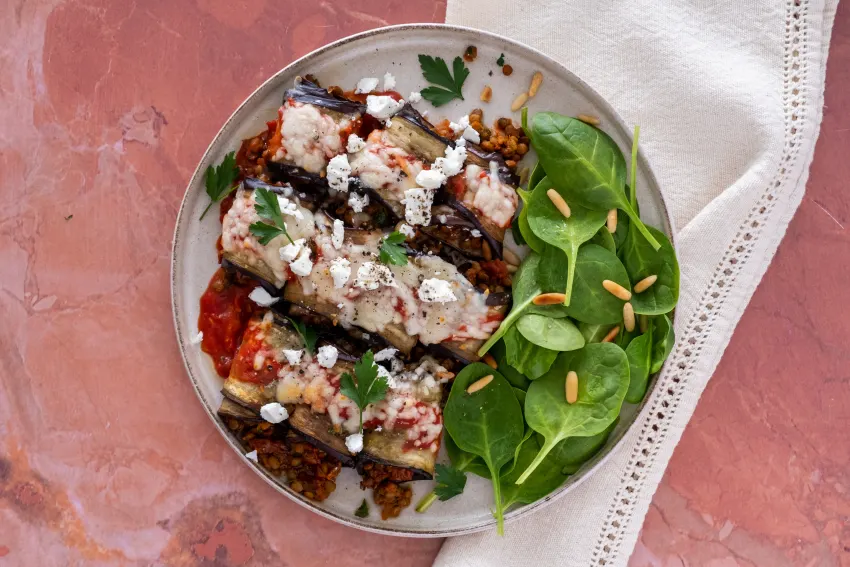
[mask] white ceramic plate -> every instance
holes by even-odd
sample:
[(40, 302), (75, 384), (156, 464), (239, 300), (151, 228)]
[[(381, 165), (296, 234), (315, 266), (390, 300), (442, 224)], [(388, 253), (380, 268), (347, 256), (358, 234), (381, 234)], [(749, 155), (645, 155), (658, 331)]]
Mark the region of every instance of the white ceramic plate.
[[(215, 245), (220, 229), (217, 214), (208, 214), (202, 222), (197, 221), (209, 201), (204, 188), (204, 172), (209, 165), (219, 163), (228, 152), (238, 150), (241, 140), (264, 130), (266, 121), (275, 119), (284, 93), (298, 75), (314, 74), (324, 84), (353, 88), (361, 77), (381, 77), (389, 71), (398, 79), (396, 88), (403, 96), (426, 87), (418, 62), (418, 54), (440, 56), (449, 62), (472, 44), (479, 50), (476, 61), (468, 65), (471, 72), (464, 86), (465, 101), (456, 100), (435, 110), (426, 100), (416, 105), (420, 111), (427, 110), (431, 121), (445, 117), (456, 119), (477, 107), (483, 107), (485, 123), (510, 114), (510, 105), (517, 95), (527, 90), (532, 73), (539, 70), (545, 77), (538, 95), (528, 103), (530, 113), (546, 110), (572, 115), (582, 113), (600, 117), (602, 127), (628, 156), (631, 145), (631, 129), (626, 127), (614, 110), (590, 87), (557, 62), (522, 44), (477, 30), (444, 25), (422, 24), (388, 27), (345, 38), (301, 58), (270, 78), (242, 103), (213, 140), (190, 181), (177, 219), (172, 254), (172, 301), (177, 336), (187, 372), (204, 407), (224, 437), (240, 455), (244, 454), (239, 444), (216, 416), (222, 383), (208, 356), (189, 340), (196, 335), (200, 297), (218, 266)], [(496, 526), (491, 514), (492, 492), (490, 482), (471, 474), (464, 495), (446, 502), (436, 502), (426, 514), (416, 514), (411, 505), (399, 518), (382, 522), (373, 504), (370, 518), (360, 519), (352, 514), (367, 493), (359, 489), (359, 477), (352, 469), (344, 469), (338, 480), (336, 492), (324, 503), (311, 502), (291, 490), (252, 461), (244, 460), (274, 488), (300, 504), (329, 518), (354, 527), (394, 535), (438, 537), (468, 533)], [(512, 510), (505, 517), (510, 520), (526, 514), (567, 493), (591, 473), (609, 455), (637, 416), (638, 408), (625, 404), (619, 424), (603, 450), (555, 493), (537, 503)], [(640, 158), (637, 191), (644, 220), (670, 234), (671, 230), (663, 199), (648, 165)], [(414, 482), (414, 503), (431, 490), (433, 482)], [(502, 52), (515, 71), (505, 78), (495, 61)], [(485, 85), (492, 85), (493, 97), (489, 104), (480, 103), (479, 95)]]

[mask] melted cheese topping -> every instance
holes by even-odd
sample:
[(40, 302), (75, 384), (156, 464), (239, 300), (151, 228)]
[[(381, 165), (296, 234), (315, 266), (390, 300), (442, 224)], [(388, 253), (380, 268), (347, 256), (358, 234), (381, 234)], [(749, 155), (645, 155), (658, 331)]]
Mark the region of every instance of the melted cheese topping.
[[(240, 188), (237, 193), (232, 206), (222, 220), (222, 247), (224, 251), (232, 254), (247, 267), (267, 268), (274, 274), (276, 286), (281, 287), (288, 277), (287, 263), (280, 256), (280, 248), (289, 244), (289, 240), (283, 235), (276, 236), (268, 245), (262, 245), (250, 231), (250, 225), (262, 220), (255, 210), (255, 197), (253, 191), (246, 191)], [(316, 230), (314, 216), (308, 209), (298, 206), (302, 218), (291, 216), (284, 217), (288, 233), (295, 240), (312, 237)]]
[(424, 163), (401, 149), (390, 144), (385, 130), (374, 130), (367, 138), (365, 147), (359, 151), (349, 156), (349, 162), (351, 166), (353, 175), (359, 178), (361, 184), (375, 190), (383, 198), (392, 203), (399, 203), (404, 197), (404, 192), (409, 189), (416, 188), (416, 177), (424, 168)]
[(285, 161), (312, 173), (319, 173), (325, 169), (330, 159), (344, 152), (341, 133), (349, 129), (352, 123), (352, 117), (343, 117), (337, 120), (318, 107), (289, 99), (281, 108), (279, 112), (280, 119), (281, 147), (273, 157), (273, 161)]
[(464, 176), (466, 189), (462, 200), (463, 204), (479, 213), (501, 228), (505, 228), (509, 226), (517, 209), (518, 197), (514, 188), (504, 183), (496, 176), (491, 175), (488, 171), (476, 165), (472, 164), (465, 169)]

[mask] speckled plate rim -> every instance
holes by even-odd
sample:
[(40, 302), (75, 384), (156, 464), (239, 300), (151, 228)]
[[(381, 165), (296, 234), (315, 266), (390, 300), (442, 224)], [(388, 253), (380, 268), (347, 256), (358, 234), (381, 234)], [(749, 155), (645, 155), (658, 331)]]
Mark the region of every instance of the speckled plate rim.
[[(203, 174), (205, 164), (227, 128), (250, 102), (280, 77), (296, 66), (308, 63), (320, 55), (355, 41), (399, 31), (449, 30), (474, 37), (482, 35), (505, 43), (515, 48), (524, 50), (558, 68), (571, 83), (614, 117), (616, 122), (608, 124), (629, 139), (632, 135), (622, 118), (610, 104), (589, 85), (563, 65), (534, 48), (506, 37), (469, 27), (432, 23), (414, 23), (382, 27), (342, 38), (313, 51), (292, 62), (262, 83), (237, 107), (213, 138), (200, 160), (187, 185), (176, 220), (171, 253), (171, 293), (172, 313), (176, 336), (185, 368), (196, 395), (208, 416), (239, 457), (275, 490), (307, 509), (333, 521), (361, 530), (391, 536), (428, 538), (458, 536), (482, 531), (495, 526), (495, 519), (476, 523), (465, 528), (438, 530), (416, 530), (397, 527), (388, 522), (380, 528), (359, 523), (350, 517), (337, 514), (285, 489), (263, 468), (255, 465), (245, 457), (242, 447), (217, 417), (216, 409), (208, 406), (186, 355), (186, 345), (181, 335), (179, 310), (177, 305), (179, 273), (177, 253), (181, 243), (181, 225), (190, 191)], [(647, 393), (628, 427), (623, 428), (615, 437), (608, 440), (602, 450), (588, 461), (555, 492), (537, 502), (517, 508), (504, 516), (507, 524), (534, 512), (563, 497), (580, 485), (620, 449), (622, 439), (636, 421), (641, 419), (655, 387), (656, 379), (652, 378)], [(639, 151), (638, 160), (641, 171), (658, 193), (665, 231), (677, 251), (674, 225), (666, 204), (666, 197), (642, 151)]]

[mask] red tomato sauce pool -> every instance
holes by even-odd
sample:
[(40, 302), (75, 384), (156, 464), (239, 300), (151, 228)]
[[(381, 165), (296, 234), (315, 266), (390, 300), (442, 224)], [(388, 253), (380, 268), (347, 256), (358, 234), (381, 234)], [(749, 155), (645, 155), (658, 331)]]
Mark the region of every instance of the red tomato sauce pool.
[(203, 334), (201, 349), (212, 357), (217, 373), (224, 378), (229, 375), (232, 362), (240, 344), (242, 336), (248, 322), (256, 308), (248, 296), (255, 286), (242, 282), (237, 275), (226, 272), (223, 268), (219, 268), (215, 273), (200, 300), (200, 313), (197, 327)]

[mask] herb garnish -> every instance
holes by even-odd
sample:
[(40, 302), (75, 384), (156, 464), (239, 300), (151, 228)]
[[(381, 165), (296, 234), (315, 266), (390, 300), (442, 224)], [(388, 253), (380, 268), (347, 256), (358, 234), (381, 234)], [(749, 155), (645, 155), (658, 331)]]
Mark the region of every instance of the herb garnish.
[(257, 188), (255, 191), (255, 210), (262, 219), (267, 221), (271, 221), (271, 224), (263, 222), (255, 222), (250, 225), (250, 232), (257, 237), (259, 241), (262, 245), (266, 245), (273, 239), (282, 234), (286, 236), (290, 243), (294, 243), (287, 231), (286, 227), (281, 211), (277, 195), (271, 191), (264, 188)]
[(467, 479), (465, 472), (446, 465), (436, 464), (435, 467), (437, 484), (434, 491), (440, 501), (444, 501), (448, 500), (462, 493), (465, 487)]
[(239, 169), (236, 165), (235, 158), (235, 152), (230, 152), (225, 157), (221, 163), (217, 166), (208, 166), (205, 175), (205, 181), (206, 191), (211, 200), (210, 204), (206, 208), (203, 212), (199, 220), (203, 219), (206, 214), (213, 204), (220, 201), (237, 187), (235, 181), (239, 174)]
[(362, 433), (363, 417), (363, 412), (368, 405), (384, 399), (388, 388), (387, 378), (378, 376), (378, 369), (374, 362), (374, 355), (370, 349), (355, 363), (354, 370), (356, 378), (356, 384), (351, 374), (344, 373), (340, 382), (340, 392), (354, 402), (360, 410), (360, 430)]
[(67, 215), (69, 216), (64, 217), (64, 221), (65, 220), (67, 221), (72, 219), (74, 215), (73, 214)]
[(361, 504), (354, 513), (355, 516), (359, 518), (365, 518), (369, 516), (369, 507), (367, 502), (365, 498), (364, 498)]
[(287, 318), (293, 326), (301, 338), (308, 353), (312, 355), (315, 351), (315, 347), (318, 336), (314, 328), (309, 327), (304, 323), (293, 318), (287, 317)]
[(381, 243), (379, 256), (381, 263), (399, 265), (401, 266), (406, 265), (408, 261), (405, 248), (400, 245), (405, 242), (406, 237), (398, 231), (394, 231), (385, 237)]
[(470, 72), (459, 55), (453, 61), (453, 74), (449, 71), (446, 61), (439, 57), (435, 58), (427, 55), (419, 54), (419, 61), (425, 79), (436, 86), (429, 86), (421, 91), (422, 96), (436, 107), (447, 103), (456, 98), (463, 101), (462, 88), (464, 83)]
[(502, 67), (505, 63), (505, 57), (504, 53), (501, 53), (499, 58), (498, 58), (496, 62), (499, 67)]

